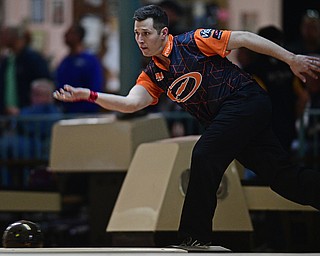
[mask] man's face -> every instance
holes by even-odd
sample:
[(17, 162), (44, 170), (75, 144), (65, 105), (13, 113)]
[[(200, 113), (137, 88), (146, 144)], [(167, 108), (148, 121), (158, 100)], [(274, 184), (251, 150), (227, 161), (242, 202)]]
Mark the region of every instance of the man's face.
[(1, 45), (2, 47), (6, 47), (10, 49), (12, 49), (15, 45), (17, 41), (17, 37), (13, 35), (15, 34), (14, 33), (8, 29), (4, 28), (1, 34)]
[(305, 18), (303, 21), (301, 28), (301, 32), (303, 37), (306, 42), (315, 42), (319, 41), (320, 33), (320, 21), (316, 19), (312, 18)]
[(149, 57), (159, 55), (162, 53), (163, 48), (165, 44), (166, 32), (166, 28), (162, 29), (161, 33), (159, 35), (157, 31), (153, 26), (153, 21), (152, 17), (142, 21), (135, 21), (134, 25), (135, 39), (141, 51), (144, 56)]
[(66, 32), (64, 36), (65, 42), (65, 43), (67, 46), (72, 48), (73, 47), (77, 46), (80, 42), (81, 41), (77, 32), (74, 28), (70, 27), (72, 28), (69, 28)]

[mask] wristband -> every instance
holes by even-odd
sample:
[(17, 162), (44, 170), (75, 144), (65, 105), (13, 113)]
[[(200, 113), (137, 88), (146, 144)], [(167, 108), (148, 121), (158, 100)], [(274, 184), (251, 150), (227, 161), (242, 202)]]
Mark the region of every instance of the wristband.
[(93, 103), (97, 100), (98, 96), (98, 93), (94, 91), (91, 91), (90, 89), (90, 94), (88, 100), (88, 101)]

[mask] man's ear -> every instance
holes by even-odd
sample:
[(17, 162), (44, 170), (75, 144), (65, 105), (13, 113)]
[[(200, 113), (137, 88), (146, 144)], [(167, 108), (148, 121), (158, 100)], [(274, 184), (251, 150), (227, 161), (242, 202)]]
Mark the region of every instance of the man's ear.
[(165, 38), (169, 33), (168, 27), (164, 27), (161, 31), (160, 33), (162, 37), (163, 35), (164, 37)]

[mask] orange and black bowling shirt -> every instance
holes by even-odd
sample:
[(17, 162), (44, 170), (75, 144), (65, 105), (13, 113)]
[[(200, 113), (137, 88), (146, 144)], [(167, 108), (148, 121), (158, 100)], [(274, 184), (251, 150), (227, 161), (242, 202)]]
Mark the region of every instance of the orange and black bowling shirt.
[(162, 53), (168, 59), (168, 65), (164, 66), (155, 56), (137, 78), (136, 84), (144, 87), (154, 99), (153, 104), (157, 103), (159, 98), (162, 93), (166, 93), (169, 98), (178, 104), (205, 125), (210, 124), (224, 99), (229, 96), (232, 92), (252, 82), (251, 77), (235, 65), (225, 58), (230, 52), (226, 49), (230, 37), (231, 31), (226, 30), (204, 29), (199, 29), (173, 37), (171, 34)]

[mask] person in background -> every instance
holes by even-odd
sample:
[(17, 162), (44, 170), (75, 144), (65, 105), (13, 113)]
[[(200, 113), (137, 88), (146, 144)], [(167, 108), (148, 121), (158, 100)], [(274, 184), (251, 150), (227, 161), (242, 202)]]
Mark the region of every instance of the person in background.
[(7, 51), (4, 40), (6, 35), (5, 30), (5, 28), (1, 26), (0, 27), (0, 69), (1, 71), (1, 66), (2, 66), (6, 56), (6, 51)]
[[(248, 52), (248, 55), (253, 60), (243, 67), (248, 73), (252, 74), (259, 84), (263, 88), (267, 91), (272, 103), (272, 121), (273, 131), (279, 139), (281, 144), (286, 151), (291, 154), (293, 142), (297, 139), (297, 133), (296, 122), (303, 114), (309, 100), (309, 94), (305, 87), (298, 78), (294, 75), (289, 66), (273, 57), (261, 54), (257, 54), (252, 58)], [(284, 46), (285, 39), (282, 31), (276, 27), (271, 25), (259, 29), (258, 34), (261, 36), (278, 44)]]
[[(267, 55), (258, 54), (245, 48), (242, 48), (240, 54), (237, 55), (238, 59), (242, 64), (243, 69), (252, 75), (262, 88), (266, 90), (270, 98), (272, 106), (272, 127), (275, 134), (278, 138), (283, 148), (294, 158), (296, 149), (293, 149), (293, 145), (297, 138), (297, 129), (296, 122), (303, 114), (309, 100), (309, 95), (305, 87), (298, 78), (294, 75), (289, 66), (275, 58)], [(257, 236), (266, 237), (264, 243), (257, 247), (275, 251), (280, 249), (283, 243), (284, 231), (279, 214), (274, 212), (263, 212), (259, 213), (252, 213), (254, 225), (258, 227)], [(263, 27), (258, 30), (259, 35), (284, 47), (285, 40), (284, 34), (280, 29), (272, 25)], [(244, 182), (256, 185), (263, 182), (255, 173), (248, 169), (245, 169), (244, 176)]]
[[(6, 34), (5, 29), (2, 25), (0, 28), (0, 84), (4, 82), (4, 71), (3, 73), (5, 63), (7, 58), (7, 49), (5, 45), (5, 40)], [(3, 109), (1, 110), (0, 108), (0, 114), (3, 114)], [(3, 108), (2, 104), (0, 104), (1, 108)], [(1, 84), (0, 87), (1, 89)]]
[[(62, 111), (61, 109), (52, 97), (52, 93), (55, 89), (55, 86), (52, 80), (44, 79), (37, 79), (32, 82), (31, 87), (30, 97), (31, 101), (31, 105), (26, 107), (22, 108), (20, 112), (20, 116), (39, 115), (43, 114), (45, 116), (53, 114), (57, 114), (57, 117), (61, 117)], [(44, 132), (46, 126), (40, 126), (40, 132)], [(29, 132), (34, 133), (33, 131), (29, 130)]]
[[(318, 10), (314, 9), (307, 9), (304, 13), (302, 17), (299, 29), (300, 33), (299, 39), (288, 43), (288, 49), (295, 53), (300, 54), (304, 54), (312, 56), (320, 56), (320, 15)], [(319, 80), (316, 80), (311, 77), (307, 77), (307, 81), (306, 86), (310, 95), (310, 108), (320, 108), (320, 84)]]
[(185, 13), (183, 8), (177, 1), (169, 0), (163, 0), (158, 4), (161, 8), (165, 10), (168, 16), (169, 22), (170, 32), (172, 35), (176, 35), (181, 34), (187, 30), (182, 26), (182, 21), (184, 14)]
[[(298, 39), (288, 42), (288, 49), (295, 53), (300, 54), (305, 54), (311, 56), (315, 56), (320, 57), (320, 14), (318, 10), (314, 9), (307, 9), (303, 14), (301, 18), (300, 25), (298, 28), (297, 34), (299, 35)], [(319, 150), (317, 143), (319, 146), (319, 125), (318, 116), (311, 114), (304, 120), (308, 121), (304, 123), (305, 131), (305, 139), (306, 145), (303, 150), (305, 154), (311, 154), (314, 158), (315, 156)], [(320, 108), (320, 83), (319, 79), (315, 79), (309, 76), (307, 76), (306, 88), (309, 94), (310, 100), (308, 107), (309, 107), (311, 111), (314, 109), (316, 110)], [(318, 165), (316, 160), (315, 164)]]
[(242, 69), (245, 70), (249, 69), (255, 62), (258, 54), (255, 52), (243, 47), (242, 47), (236, 50), (236, 58), (238, 66)]
[[(78, 24), (74, 24), (67, 29), (64, 36), (65, 44), (69, 49), (69, 53), (63, 59), (56, 69), (55, 75), (56, 85), (57, 89), (62, 88), (66, 84), (76, 84), (84, 86), (92, 90), (104, 91), (104, 73), (102, 64), (96, 55), (86, 50), (84, 44), (85, 28)], [(95, 113), (99, 112), (101, 108), (95, 104), (88, 102), (78, 102), (73, 104), (67, 103), (63, 103), (63, 111), (66, 113)]]
[(55, 122), (61, 119), (63, 113), (62, 110), (54, 100), (50, 97), (55, 88), (53, 81), (46, 79), (37, 79), (32, 82), (30, 95), (31, 101), (31, 105), (26, 107), (22, 108), (19, 115), (21, 117), (29, 117), (33, 115), (42, 116), (44, 117), (43, 120), (36, 121), (24, 124), (19, 126), (18, 129), (20, 136), (30, 141), (29, 145), (30, 145), (29, 153), (34, 151), (34, 146), (37, 145), (38, 147), (38, 154), (40, 154), (47, 159), (48, 158), (49, 150), (48, 145), (51, 134), (52, 127)]
[[(15, 159), (39, 159), (43, 157), (47, 158), (49, 150), (48, 144), (51, 134), (51, 129), (54, 123), (61, 118), (62, 112), (60, 108), (55, 102), (52, 97), (52, 92), (54, 91), (55, 87), (52, 80), (46, 79), (36, 79), (31, 84), (31, 90), (28, 96), (30, 99), (30, 105), (20, 109), (19, 114), (15, 115), (19, 118), (11, 120), (10, 130), (5, 130), (0, 143), (3, 152), (6, 152), (6, 156), (3, 156), (3, 158), (9, 157)], [(36, 120), (32, 118), (36, 116)]]
[(17, 26), (18, 27), (5, 27), (2, 33), (1, 44), (8, 50), (8, 54), (0, 66), (0, 93), (1, 97), (0, 104), (0, 113), (8, 115), (15, 115), (19, 114), (21, 108), (30, 105), (30, 98), (28, 92), (30, 92), (31, 82), (39, 78), (43, 78), (52, 79), (52, 75), (50, 71), (48, 62), (42, 54), (34, 50), (30, 47), (31, 35), (25, 28)]
[[(31, 84), (31, 89), (29, 93), (26, 93), (30, 99), (30, 105), (20, 109), (18, 114), (14, 118), (10, 119), (10, 122), (8, 126), (2, 129), (2, 135), (0, 139), (0, 158), (5, 161), (9, 159), (15, 161), (28, 160), (32, 166), (32, 161), (48, 161), (49, 157), (51, 130), (54, 123), (62, 118), (63, 113), (51, 96), (55, 88), (53, 81), (48, 79), (35, 79)], [(27, 185), (27, 183), (31, 166), (25, 164), (22, 166), (9, 166), (6, 169), (3, 165), (0, 169), (6, 178), (1, 182), (16, 188)]]
[(288, 43), (288, 48), (295, 53), (300, 54), (314, 55), (315, 54), (320, 55), (320, 15), (318, 10), (312, 9), (307, 9), (304, 13), (301, 19), (299, 30), (300, 34), (299, 39)]

